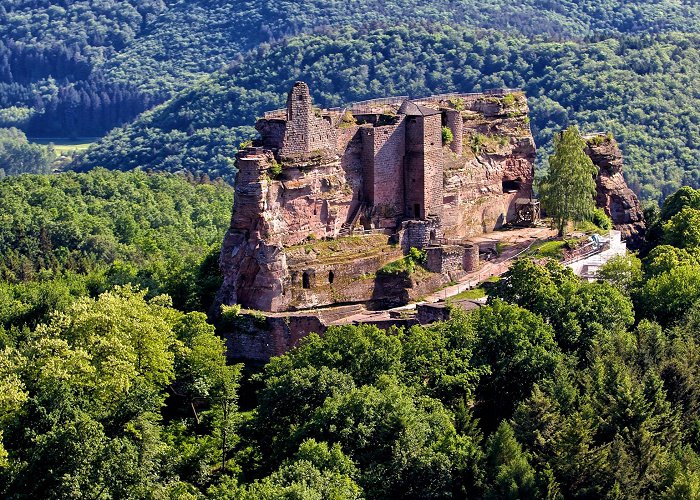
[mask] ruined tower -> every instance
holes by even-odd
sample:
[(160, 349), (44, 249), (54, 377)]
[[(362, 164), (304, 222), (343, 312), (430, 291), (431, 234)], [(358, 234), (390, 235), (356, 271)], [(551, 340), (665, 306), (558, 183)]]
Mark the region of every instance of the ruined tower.
[(308, 85), (303, 82), (296, 82), (288, 95), (286, 109), (286, 126), (283, 141), (279, 153), (283, 156), (290, 156), (318, 151), (331, 150), (335, 149), (335, 135), (330, 122), (315, 114)]
[(443, 156), (441, 127), (442, 129), (441, 111), (416, 104), (410, 101), (406, 101), (400, 107), (398, 113), (406, 116), (406, 149), (404, 182), (405, 186), (405, 203), (404, 214), (407, 218), (418, 219), (425, 219), (431, 216), (441, 216), (443, 200)]

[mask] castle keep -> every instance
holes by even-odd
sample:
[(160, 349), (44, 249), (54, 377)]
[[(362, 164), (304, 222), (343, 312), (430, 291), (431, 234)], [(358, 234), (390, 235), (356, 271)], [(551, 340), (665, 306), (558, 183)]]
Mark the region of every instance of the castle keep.
[[(535, 147), (529, 126), (527, 100), (521, 91), (499, 91), (481, 94), (452, 94), (421, 99), (393, 98), (355, 103), (344, 108), (322, 109), (314, 107), (307, 84), (298, 81), (289, 93), (285, 109), (269, 112), (255, 124), (261, 138), (238, 153), (234, 209), (220, 259), (225, 281), (219, 293), (218, 302), (271, 312), (288, 311), (335, 304), (393, 304), (402, 302), (419, 293), (429, 291), (478, 267), (478, 247), (469, 243), (469, 237), (496, 229), (523, 216), (518, 207), (527, 206), (532, 194)], [(383, 272), (382, 267), (403, 257), (411, 247), (427, 250), (427, 271), (414, 278)]]

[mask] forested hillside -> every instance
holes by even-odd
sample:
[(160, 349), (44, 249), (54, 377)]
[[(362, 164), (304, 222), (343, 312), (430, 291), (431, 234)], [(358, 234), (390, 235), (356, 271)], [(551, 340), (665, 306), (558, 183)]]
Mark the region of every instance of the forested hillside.
[(87, 174), (66, 173), (56, 176), (27, 175), (0, 180), (0, 329), (34, 324), (55, 308), (62, 309), (74, 296), (94, 295), (117, 284), (131, 283), (149, 290), (149, 296), (168, 293), (180, 309), (206, 311), (220, 280), (217, 263), (220, 243), (229, 222), (233, 190), (225, 184), (205, 184), (188, 182), (184, 177), (161, 174), (149, 175), (142, 172), (120, 173), (97, 169)]
[(543, 36), (553, 40), (600, 38), (630, 33), (656, 33), (672, 31), (699, 32), (700, 7), (690, 2), (614, 0), (579, 2), (556, 2), (533, 0), (515, 3), (504, 0), (476, 1), (357, 0), (353, 1), (315, 0), (310, 2), (272, 1), (217, 2), (209, 0), (126, 0), (45, 2), (34, 0), (0, 0), (0, 127), (16, 126), (35, 136), (95, 136), (134, 118), (137, 114), (207, 74), (241, 58), (251, 49), (301, 33), (349, 26), (386, 28), (408, 23), (439, 27), (450, 25), (499, 29), (512, 35)]
[(233, 179), (230, 159), (239, 142), (256, 134), (251, 127), (264, 110), (280, 108), (292, 83), (299, 78), (309, 82), (316, 102), (328, 106), (385, 95), (421, 96), (452, 91), (475, 91), (498, 87), (520, 87), (526, 90), (530, 101), (533, 133), (539, 146), (547, 148), (555, 131), (576, 123), (584, 132), (611, 131), (620, 142), (627, 161), (626, 173), (629, 184), (647, 200), (659, 200), (683, 184), (700, 185), (700, 150), (696, 147), (700, 131), (700, 56), (698, 35), (627, 36), (593, 43), (537, 41), (497, 33), (445, 28), (437, 30), (400, 27), (363, 34), (351, 29), (331, 33), (304, 35), (252, 52), (241, 62), (194, 85), (163, 106), (146, 113), (127, 128), (115, 130), (76, 164), (82, 169), (98, 165), (113, 169), (129, 169), (137, 166), (175, 171), (183, 169)]
[[(0, 499), (155, 498), (242, 500), (432, 498), (626, 498), (700, 499), (700, 189), (700, 84), (700, 3), (674, 0), (309, 0), (59, 0), (0, 0)], [(521, 87), (528, 93), (533, 133), (544, 154), (554, 133), (568, 126), (613, 133), (624, 149), (628, 182), (644, 199), (662, 202), (645, 210), (648, 230), (642, 254), (614, 258), (601, 269), (596, 282), (583, 281), (554, 260), (521, 258), (500, 280), (488, 283), (488, 302), (467, 315), (448, 303), (449, 321), (403, 329), (347, 325), (304, 338), (295, 349), (264, 364), (231, 365), (220, 331), (261, 324), (261, 313), (243, 317), (237, 305), (211, 310), (222, 279), (218, 258), (233, 206), (234, 155), (263, 111), (282, 106), (292, 82), (307, 80), (318, 105), (333, 106), (374, 97), (477, 91), (497, 87)], [(74, 171), (55, 173), (54, 146), (32, 143), (31, 136), (96, 136), (118, 127), (73, 162)]]
[(112, 0), (101, 2), (77, 1), (46, 2), (31, 0), (1, 0), (0, 5), (0, 126), (17, 126), (33, 134), (46, 135), (99, 135), (114, 126), (129, 120), (158, 100), (164, 99), (168, 93), (158, 92), (147, 95), (131, 84), (116, 83), (105, 78), (96, 68), (125, 48), (166, 8), (165, 3), (159, 0), (133, 1)]

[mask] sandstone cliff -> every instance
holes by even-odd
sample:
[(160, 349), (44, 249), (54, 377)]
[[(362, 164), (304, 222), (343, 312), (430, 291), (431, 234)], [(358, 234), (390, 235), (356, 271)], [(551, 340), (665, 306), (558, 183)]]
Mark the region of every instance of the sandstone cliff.
[(616, 142), (612, 137), (600, 134), (585, 137), (587, 143), (586, 152), (598, 169), (598, 174), (596, 178), (596, 203), (599, 208), (603, 208), (612, 221), (615, 229), (622, 232), (622, 236), (627, 242), (629, 248), (636, 249), (642, 245), (646, 230), (646, 226), (641, 206), (637, 197), (627, 185), (622, 174), (623, 164), (622, 154)]
[[(238, 154), (233, 219), (223, 245), (220, 262), (225, 279), (217, 301), (267, 311), (289, 311), (334, 304), (363, 303), (385, 303), (391, 299), (395, 287), (376, 272), (385, 265), (401, 258), (410, 247), (459, 245), (433, 257), (435, 269), (450, 269), (453, 274), (470, 262), (466, 238), (496, 229), (514, 219), (517, 200), (531, 197), (535, 148), (529, 125), (527, 100), (523, 92), (506, 90), (480, 94), (454, 94), (414, 100), (391, 98), (351, 104), (341, 109), (321, 110), (313, 106), (308, 86), (298, 81), (289, 93), (286, 108), (266, 113), (256, 126), (262, 137)], [(422, 281), (438, 285), (448, 273), (440, 273)]]

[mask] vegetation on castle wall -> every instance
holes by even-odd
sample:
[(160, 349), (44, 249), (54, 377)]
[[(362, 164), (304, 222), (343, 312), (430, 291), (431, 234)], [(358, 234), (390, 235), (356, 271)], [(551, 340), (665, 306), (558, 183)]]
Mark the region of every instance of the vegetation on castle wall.
[(402, 258), (387, 264), (378, 270), (376, 274), (393, 275), (403, 274), (410, 275), (414, 273), (417, 265), (424, 265), (426, 262), (426, 252), (423, 250), (418, 250), (417, 248), (411, 247), (408, 254)]
[(453, 142), (454, 138), (454, 136), (450, 128), (448, 127), (442, 127), (441, 133), (442, 137), (442, 144), (445, 145), (449, 145)]

